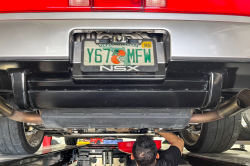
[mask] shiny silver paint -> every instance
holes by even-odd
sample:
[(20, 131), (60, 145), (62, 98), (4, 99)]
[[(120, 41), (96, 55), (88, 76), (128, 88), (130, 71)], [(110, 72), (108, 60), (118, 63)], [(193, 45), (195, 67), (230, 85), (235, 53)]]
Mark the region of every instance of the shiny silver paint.
[(202, 15), (184, 14), (143, 13), (24, 13), (20, 14), (0, 14), (0, 43), (0, 60), (65, 60), (69, 59), (69, 37), (72, 30), (81, 29), (153, 29), (167, 30), (170, 34), (171, 38), (170, 56), (170, 60), (195, 61), (239, 62), (250, 62), (250, 18), (241, 16)]
[(74, 42), (73, 55), (73, 63), (81, 63), (81, 58), (82, 44), (81, 42)]
[(221, 15), (205, 14), (191, 14), (169, 13), (151, 13), (131, 12), (54, 12), (50, 13), (16, 13), (0, 14), (0, 20), (56, 20), (83, 19), (92, 20), (109, 19), (113, 20), (117, 19), (122, 20), (173, 20), (179, 20), (198, 21), (202, 20), (203, 21), (211, 21), (234, 22), (241, 22), (250, 23), (250, 17), (240, 16)]

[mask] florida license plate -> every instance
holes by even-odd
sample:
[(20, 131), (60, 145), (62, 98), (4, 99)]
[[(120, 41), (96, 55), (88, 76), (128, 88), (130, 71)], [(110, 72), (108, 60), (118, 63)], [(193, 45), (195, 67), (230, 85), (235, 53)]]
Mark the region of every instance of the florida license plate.
[(98, 44), (93, 40), (82, 40), (82, 59), (81, 70), (84, 72), (154, 72), (158, 70), (157, 57), (156, 53), (155, 40), (149, 40), (143, 39), (140, 44)]

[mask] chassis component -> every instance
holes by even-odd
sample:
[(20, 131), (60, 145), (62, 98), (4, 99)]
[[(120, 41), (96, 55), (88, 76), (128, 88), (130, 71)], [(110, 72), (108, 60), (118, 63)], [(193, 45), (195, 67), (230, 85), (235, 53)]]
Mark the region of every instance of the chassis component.
[(49, 110), (43, 110), (42, 119), (44, 123), (45, 127), (50, 128), (112, 128), (110, 127), (117, 128), (158, 128), (179, 129), (183, 129), (189, 123), (191, 116), (191, 109), (176, 109), (154, 108), (122, 108), (109, 108), (105, 109), (85, 108), (83, 109), (71, 109)]
[(48, 110), (44, 110), (42, 116), (35, 114), (26, 113), (20, 112), (16, 110), (7, 102), (0, 96), (0, 114), (9, 118), (16, 121), (30, 123), (44, 123), (46, 128), (108, 128), (112, 127), (117, 128), (157, 128), (178, 129), (182, 129), (188, 125), (188, 123), (204, 123), (213, 121), (230, 116), (234, 115), (249, 108), (250, 104), (250, 89), (244, 89), (234, 96), (228, 100), (220, 104), (218, 108), (214, 111), (203, 114), (193, 114), (191, 119), (191, 111), (188, 109), (148, 109), (150, 108), (144, 109), (131, 109), (133, 108), (121, 109), (112, 108), (106, 109), (96, 109), (92, 108), (78, 109)]
[(134, 138), (142, 135), (152, 136), (155, 136), (155, 133), (88, 133), (80, 134), (76, 134), (72, 133), (74, 134), (62, 135), (65, 137), (81, 138), (92, 137), (121, 137), (119, 138), (124, 137)]

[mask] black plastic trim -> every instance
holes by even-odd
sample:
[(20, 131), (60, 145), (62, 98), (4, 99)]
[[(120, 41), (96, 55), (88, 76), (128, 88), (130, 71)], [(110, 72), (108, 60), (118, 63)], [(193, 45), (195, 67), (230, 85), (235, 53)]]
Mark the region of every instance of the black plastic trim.
[(14, 72), (10, 74), (11, 76), (12, 84), (13, 94), (15, 102), (19, 109), (23, 111), (26, 110), (34, 110), (29, 106), (28, 102), (30, 101), (27, 98), (26, 80), (26, 76), (30, 73), (29, 72), (28, 70), (25, 70), (21, 72)]
[(221, 72), (211, 72), (210, 75), (209, 88), (208, 93), (206, 97), (206, 99), (203, 106), (202, 105), (202, 109), (211, 109), (209, 110), (216, 108), (220, 101), (221, 95), (222, 86), (223, 80), (223, 73)]
[(71, 91), (66, 90), (62, 91), (29, 91), (30, 98), (33, 104), (35, 109), (65, 108), (84, 108), (107, 107), (169, 107), (175, 108), (179, 107), (186, 107), (197, 108), (201, 107), (205, 97), (208, 91), (159, 91), (143, 90), (139, 91), (133, 90), (121, 90), (117, 89), (111, 90), (99, 90), (93, 90)]

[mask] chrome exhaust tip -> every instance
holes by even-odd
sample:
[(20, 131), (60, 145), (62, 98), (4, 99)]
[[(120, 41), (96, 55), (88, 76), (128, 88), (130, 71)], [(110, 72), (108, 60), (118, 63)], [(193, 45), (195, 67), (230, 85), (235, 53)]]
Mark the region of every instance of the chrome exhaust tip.
[(223, 118), (233, 116), (238, 113), (242, 112), (248, 109), (249, 109), (250, 103), (250, 89), (243, 89), (237, 94), (228, 100), (224, 102), (219, 106), (218, 110), (218, 114)]

